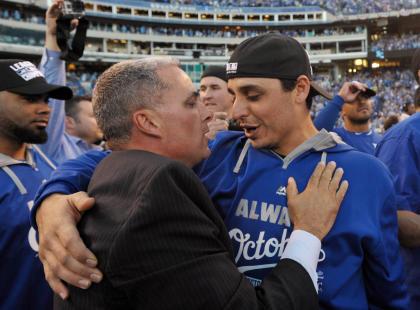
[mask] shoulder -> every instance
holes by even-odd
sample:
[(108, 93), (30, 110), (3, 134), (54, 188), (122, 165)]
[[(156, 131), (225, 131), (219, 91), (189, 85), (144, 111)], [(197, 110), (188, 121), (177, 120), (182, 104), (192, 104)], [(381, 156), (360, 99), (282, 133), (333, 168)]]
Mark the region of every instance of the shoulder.
[(158, 180), (162, 183), (167, 183), (171, 180), (174, 180), (178, 183), (183, 183), (188, 180), (199, 181), (193, 170), (182, 163), (176, 160), (150, 152), (139, 150), (128, 150), (126, 151), (116, 151), (112, 152), (99, 164), (92, 180), (102, 182), (106, 179), (114, 183), (117, 187), (122, 184), (126, 184), (128, 179), (134, 184), (140, 185), (143, 189), (148, 184), (153, 184)]
[(344, 152), (333, 154), (331, 154), (330, 160), (336, 161), (338, 167), (344, 168), (345, 175), (343, 179), (347, 179), (350, 183), (350, 187), (354, 185), (353, 183), (357, 181), (357, 185), (362, 184), (367, 187), (373, 187), (379, 184), (388, 184), (385, 186), (389, 186), (392, 183), (389, 171), (385, 164), (377, 158), (369, 154), (352, 149)]
[(219, 133), (216, 137), (216, 139), (210, 141), (209, 146), (211, 153), (209, 157), (198, 165), (193, 168), (199, 175), (206, 174), (205, 170), (206, 171), (210, 171), (221, 164), (222, 162), (226, 164), (227, 161), (234, 161), (236, 162), (239, 156), (247, 141), (247, 139), (243, 132), (228, 131), (224, 131)]

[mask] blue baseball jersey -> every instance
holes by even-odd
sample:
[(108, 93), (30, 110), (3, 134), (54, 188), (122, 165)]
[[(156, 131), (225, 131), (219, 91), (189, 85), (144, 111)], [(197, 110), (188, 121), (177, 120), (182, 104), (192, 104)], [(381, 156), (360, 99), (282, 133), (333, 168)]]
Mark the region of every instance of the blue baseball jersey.
[[(386, 164), (394, 177), (394, 182), (397, 195), (396, 207), (400, 210), (408, 210), (420, 215), (420, 113), (416, 113), (406, 120), (397, 124), (388, 130), (377, 147), (375, 155)], [(401, 247), (403, 257), (407, 276), (407, 282), (410, 298), (411, 296), (411, 309), (420, 309), (420, 247), (410, 248)]]
[(321, 308), (348, 309), (407, 309), (409, 303), (397, 235), (398, 230), (395, 203), (395, 194), (390, 174), (384, 165), (372, 156), (357, 151), (345, 144), (339, 144), (326, 131), (322, 131), (284, 158), (269, 150), (258, 150), (253, 148), (242, 133), (222, 132), (211, 145), (212, 155), (196, 169), (226, 224), (233, 244), (237, 266), (257, 286), (280, 258), (293, 228), (287, 207), (286, 186), (289, 177), (294, 177), (297, 183), (299, 192), (303, 191), (317, 163), (325, 156), (328, 162), (332, 160), (345, 170), (343, 179), (348, 180), (350, 185), (333, 228), (323, 241), (317, 272), (320, 303)]
[(41, 154), (36, 146), (28, 146), (26, 161), (19, 161), (0, 153), (0, 246), (0, 310), (21, 309), (48, 310), (53, 307), (53, 294), (45, 279), (43, 268), (38, 256), (38, 244), (36, 231), (30, 226), (29, 217), (35, 195), (38, 188), (49, 176), (55, 167), (53, 163)]
[(374, 154), (376, 146), (382, 138), (382, 136), (372, 131), (374, 130), (369, 130), (369, 132), (353, 132), (349, 131), (344, 128), (334, 128), (332, 131), (337, 133), (341, 138), (344, 142), (358, 150), (372, 155)]

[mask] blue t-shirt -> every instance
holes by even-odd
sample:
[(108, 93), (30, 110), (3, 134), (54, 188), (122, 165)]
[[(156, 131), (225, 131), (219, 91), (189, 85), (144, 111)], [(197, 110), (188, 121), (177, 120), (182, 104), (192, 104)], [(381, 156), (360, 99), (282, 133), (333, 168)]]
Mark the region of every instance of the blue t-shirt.
[(26, 161), (19, 161), (0, 153), (0, 261), (0, 310), (21, 309), (48, 310), (53, 307), (53, 294), (45, 279), (43, 268), (38, 256), (38, 244), (36, 231), (31, 226), (29, 220), (30, 211), (33, 205), (33, 199), (38, 188), (50, 175), (53, 170), (54, 165), (50, 163), (36, 150), (37, 146), (28, 146)]
[[(420, 113), (416, 113), (406, 120), (397, 124), (388, 130), (377, 147), (375, 155), (386, 164), (394, 177), (394, 181), (397, 197), (396, 205), (398, 210), (408, 210), (420, 215)], [(420, 309), (420, 247), (412, 248), (401, 247), (403, 257), (407, 276), (407, 283), (409, 292), (411, 299), (411, 309)]]

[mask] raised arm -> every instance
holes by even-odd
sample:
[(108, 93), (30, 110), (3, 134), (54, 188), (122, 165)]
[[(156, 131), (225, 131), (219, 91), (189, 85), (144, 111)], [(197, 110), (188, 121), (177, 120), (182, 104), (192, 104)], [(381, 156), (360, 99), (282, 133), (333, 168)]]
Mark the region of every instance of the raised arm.
[(345, 82), (337, 95), (326, 105), (324, 109), (320, 111), (316, 117), (313, 122), (315, 126), (318, 130), (325, 129), (328, 131), (332, 130), (341, 110), (342, 107), (345, 102), (350, 103), (355, 100), (358, 94), (362, 91), (366, 90), (367, 85), (358, 82), (352, 81), (354, 82)]
[[(60, 59), (61, 52), (56, 40), (56, 21), (62, 10), (63, 0), (55, 0), (48, 9), (46, 13), (46, 32), (45, 47), (39, 69), (45, 76), (48, 83), (66, 85), (66, 78), (65, 61)], [(76, 157), (81, 154), (76, 148), (72, 148), (69, 136), (65, 131), (65, 103), (63, 100), (49, 99), (49, 104), (51, 111), (48, 126), (47, 125), (48, 141), (44, 144), (39, 146), (46, 154), (57, 162), (60, 163), (67, 159)]]

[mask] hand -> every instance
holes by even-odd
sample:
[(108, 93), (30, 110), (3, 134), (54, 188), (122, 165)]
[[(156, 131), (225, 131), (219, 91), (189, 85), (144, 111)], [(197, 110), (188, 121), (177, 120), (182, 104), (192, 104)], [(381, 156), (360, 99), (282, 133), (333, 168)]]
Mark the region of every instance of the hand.
[(42, 203), (36, 214), (36, 221), (38, 226), (39, 236), (39, 256), (43, 264), (46, 278), (53, 291), (59, 295), (64, 299), (68, 297), (68, 291), (65, 285), (60, 281), (62, 280), (74, 286), (86, 289), (91, 285), (91, 282), (100, 282), (102, 279), (102, 273), (96, 268), (97, 260), (94, 254), (86, 248), (81, 239), (77, 229), (76, 225), (82, 216), (81, 212), (90, 209), (94, 204), (94, 199), (87, 196), (86, 192), (80, 192), (70, 195), (54, 194), (46, 198)]
[(224, 131), (228, 130), (229, 124), (227, 118), (227, 113), (225, 112), (214, 112), (212, 122), (211, 120), (208, 124), (209, 132), (205, 135), (210, 139), (214, 139), (219, 131)]
[(294, 178), (289, 178), (287, 189), (288, 206), (291, 219), (294, 223), (294, 229), (307, 231), (322, 240), (332, 228), (341, 203), (345, 195), (348, 188), (348, 181), (343, 181), (340, 186), (340, 182), (344, 172), (341, 168), (335, 169), (336, 165), (335, 162), (329, 162), (327, 166), (322, 161), (318, 164), (309, 180), (306, 189), (300, 194), (298, 194), (297, 188)]
[(356, 81), (351, 81), (353, 82), (345, 82), (339, 92), (338, 95), (343, 98), (343, 99), (345, 103), (352, 103), (357, 97), (360, 93), (365, 91), (369, 87), (365, 84), (363, 84)]
[[(45, 17), (47, 27), (46, 32), (46, 41), (45, 43), (47, 50), (60, 51), (60, 49), (57, 44), (56, 40), (56, 36), (57, 24), (56, 22), (61, 13), (64, 4), (64, 0), (54, 0), (46, 12), (46, 19)], [(71, 29), (77, 28), (78, 23), (78, 19), (73, 19), (71, 22)]]
[(56, 21), (59, 16), (60, 16), (64, 1), (65, 0), (54, 0), (50, 7), (47, 9), (46, 14), (46, 19), (45, 17), (47, 28), (47, 35), (51, 35), (55, 36), (56, 34)]

